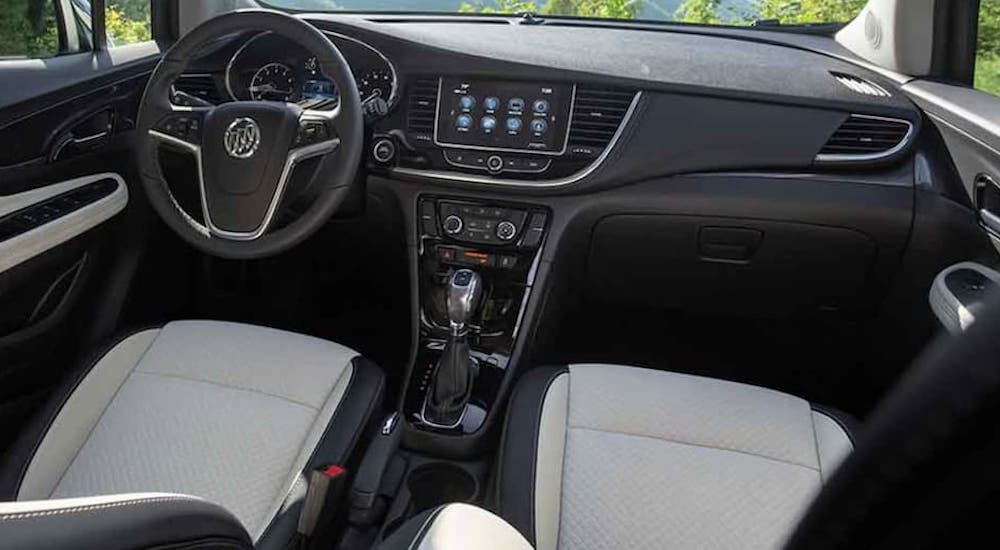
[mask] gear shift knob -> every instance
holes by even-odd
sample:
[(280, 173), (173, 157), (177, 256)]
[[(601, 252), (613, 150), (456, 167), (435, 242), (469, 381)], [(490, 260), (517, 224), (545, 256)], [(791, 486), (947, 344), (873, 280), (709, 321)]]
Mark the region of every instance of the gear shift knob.
[(454, 272), (449, 278), (446, 297), (448, 314), (453, 333), (457, 334), (463, 332), (477, 309), (482, 296), (482, 280), (477, 272), (466, 269), (462, 269)]

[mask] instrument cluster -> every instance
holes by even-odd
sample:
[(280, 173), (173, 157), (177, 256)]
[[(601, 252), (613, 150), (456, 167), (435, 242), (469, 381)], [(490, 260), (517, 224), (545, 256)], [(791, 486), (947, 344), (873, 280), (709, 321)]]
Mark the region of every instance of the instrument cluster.
[[(309, 108), (334, 108), (339, 100), (339, 91), (334, 82), (323, 74), (315, 56), (293, 41), (272, 33), (262, 33), (252, 37), (239, 48), (230, 60), (226, 70), (227, 91), (233, 100), (249, 100), (295, 102)], [(371, 46), (352, 37), (330, 32), (324, 32), (340, 50), (351, 67), (362, 101), (380, 97), (392, 108), (397, 99), (397, 84), (395, 68), (383, 54)]]

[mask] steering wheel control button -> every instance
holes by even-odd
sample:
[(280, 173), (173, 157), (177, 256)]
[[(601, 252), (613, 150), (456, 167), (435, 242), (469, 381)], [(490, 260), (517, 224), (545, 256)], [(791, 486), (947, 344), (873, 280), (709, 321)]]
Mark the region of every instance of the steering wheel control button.
[(165, 134), (189, 142), (196, 143), (200, 141), (201, 131), (201, 122), (199, 117), (191, 115), (171, 115), (164, 120), (155, 128)]
[(487, 158), (486, 162), (486, 166), (488, 170), (492, 173), (498, 173), (502, 171), (504, 167), (504, 162), (503, 158), (497, 155), (492, 155)]
[(487, 97), (484, 101), (484, 108), (488, 111), (492, 112), (497, 110), (500, 106), (500, 99), (496, 97)]
[(506, 120), (506, 129), (511, 133), (518, 133), (522, 129), (523, 123), (521, 119), (516, 117), (511, 117)]
[(308, 121), (300, 124), (298, 133), (294, 142), (294, 146), (303, 146), (318, 143), (326, 140), (330, 137), (328, 129), (324, 123), (316, 121)]
[(464, 227), (463, 219), (458, 216), (453, 214), (446, 217), (443, 224), (444, 231), (450, 235), (455, 235), (461, 232)]
[(534, 101), (533, 105), (533, 109), (534, 113), (541, 115), (546, 115), (549, 111), (549, 102), (543, 99), (539, 99)]
[(503, 241), (510, 241), (517, 235), (517, 227), (511, 222), (506, 220), (499, 223), (496, 228), (496, 236)]
[(548, 123), (543, 119), (539, 119), (535, 118), (530, 123), (530, 128), (533, 133), (538, 134), (542, 134), (546, 132), (548, 128)]
[(393, 141), (386, 138), (382, 138), (377, 141), (373, 147), (372, 154), (376, 161), (385, 164), (393, 160), (396, 153), (396, 147)]
[(480, 123), (481, 127), (485, 132), (490, 133), (496, 128), (497, 122), (496, 118), (492, 116), (486, 116), (481, 119)]
[(468, 95), (464, 95), (460, 97), (459, 103), (462, 110), (469, 111), (475, 107), (476, 103), (475, 97)]

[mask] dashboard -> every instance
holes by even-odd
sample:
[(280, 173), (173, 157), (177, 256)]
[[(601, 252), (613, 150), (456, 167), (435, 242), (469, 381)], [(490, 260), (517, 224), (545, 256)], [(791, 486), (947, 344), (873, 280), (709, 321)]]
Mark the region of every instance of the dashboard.
[[(311, 108), (335, 107), (340, 93), (331, 80), (324, 75), (318, 66), (316, 56), (306, 50), (296, 42), (272, 33), (266, 32), (250, 37), (233, 55), (227, 65), (225, 75), (226, 90), (231, 100), (281, 101), (298, 103)], [(363, 102), (379, 97), (391, 106), (397, 100), (397, 81), (395, 67), (379, 50), (355, 38), (327, 31), (327, 35), (349, 61)]]

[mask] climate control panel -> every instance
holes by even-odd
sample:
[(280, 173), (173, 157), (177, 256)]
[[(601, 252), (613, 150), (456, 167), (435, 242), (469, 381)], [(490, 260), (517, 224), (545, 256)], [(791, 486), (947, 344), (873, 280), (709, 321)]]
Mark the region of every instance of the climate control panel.
[(469, 244), (524, 248), (531, 249), (541, 244), (548, 218), (547, 212), (529, 207), (514, 207), (441, 199), (425, 199), (420, 202), (419, 211), (421, 232), (424, 236), (441, 238)]

